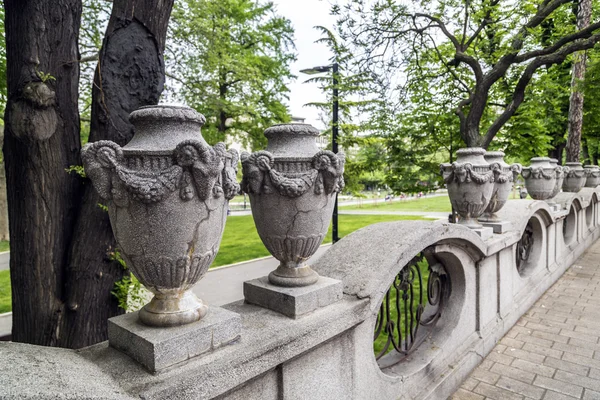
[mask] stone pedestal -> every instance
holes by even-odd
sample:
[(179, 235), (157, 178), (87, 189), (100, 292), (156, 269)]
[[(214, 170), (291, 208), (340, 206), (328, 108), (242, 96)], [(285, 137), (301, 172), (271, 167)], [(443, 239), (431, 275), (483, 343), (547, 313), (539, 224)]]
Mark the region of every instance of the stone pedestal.
[(492, 237), (494, 232), (493, 228), (489, 227), (484, 227), (480, 228), (472, 229), (473, 232), (479, 235), (482, 239), (482, 240), (486, 240)]
[(512, 229), (512, 223), (508, 221), (495, 221), (491, 222), (485, 221), (480, 221), (484, 227), (491, 228), (492, 228), (493, 232), (493, 233), (500, 234), (506, 233), (508, 231)]
[(272, 285), (267, 276), (253, 280), (244, 282), (244, 294), (246, 302), (260, 306), (282, 314), (295, 319), (303, 315), (336, 302), (343, 297), (343, 286), (341, 281), (321, 276), (317, 282), (309, 286), (291, 288)]
[(108, 329), (109, 345), (128, 355), (149, 370), (155, 372), (213, 350), (237, 340), (241, 333), (241, 319), (238, 314), (219, 307), (210, 307), (206, 316), (197, 322), (180, 326), (159, 328), (143, 325), (139, 320), (138, 312), (121, 315), (108, 320)]

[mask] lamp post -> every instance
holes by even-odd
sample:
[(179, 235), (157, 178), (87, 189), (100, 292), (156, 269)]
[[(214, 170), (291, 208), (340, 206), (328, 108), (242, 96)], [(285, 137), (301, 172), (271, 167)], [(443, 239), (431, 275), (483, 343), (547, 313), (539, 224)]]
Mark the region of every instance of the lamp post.
[[(338, 152), (338, 123), (339, 113), (338, 90), (338, 79), (339, 63), (335, 63), (325, 66), (319, 66), (301, 70), (300, 72), (308, 75), (312, 75), (332, 71), (333, 89), (333, 98), (332, 143), (332, 150), (336, 155)], [(338, 198), (336, 193), (332, 221), (332, 239), (333, 243), (339, 242), (338, 227)]]

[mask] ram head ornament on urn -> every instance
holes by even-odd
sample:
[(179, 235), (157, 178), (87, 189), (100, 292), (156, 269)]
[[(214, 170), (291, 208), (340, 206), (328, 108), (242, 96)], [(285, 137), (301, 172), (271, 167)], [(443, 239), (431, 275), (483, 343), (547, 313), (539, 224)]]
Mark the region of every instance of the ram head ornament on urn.
[(130, 119), (135, 129), (135, 135), (129, 143), (122, 147), (110, 141), (100, 141), (88, 144), (82, 150), (83, 167), (100, 196), (107, 205), (112, 228), (120, 251), (127, 265), (140, 282), (154, 294), (153, 299), (140, 310), (139, 317), (144, 324), (154, 326), (171, 326), (187, 324), (199, 320), (207, 313), (208, 307), (192, 293), (191, 289), (204, 275), (217, 254), (226, 219), (229, 200), (239, 192), (239, 186), (235, 180), (238, 158), (236, 150), (226, 150), (223, 142), (211, 147), (202, 138), (200, 130), (205, 118), (191, 108), (160, 105), (141, 108), (131, 113)]
[(447, 163), (440, 165), (441, 173), (447, 188), (449, 197), (453, 208), (460, 216), (458, 223), (475, 230), (483, 227), (477, 220), (484, 212), (488, 206), (494, 192), (494, 172), (489, 163), (485, 160), (484, 155), (487, 152), (482, 148), (464, 148), (457, 151), (457, 160), (451, 164)]
[(241, 153), (243, 175), (242, 190), (249, 194), (255, 224), (260, 237), (266, 248), (280, 263), (279, 267), (268, 275), (270, 283), (277, 286), (292, 287), (306, 286), (315, 283), (320, 276), (305, 263), (318, 249), (327, 233), (337, 193), (344, 187), (343, 175), (345, 159), (343, 152), (336, 154), (330, 151), (320, 150), (316, 144), (316, 138), (321, 133), (309, 124), (282, 124), (267, 128), (265, 132), (268, 142), (266, 150), (253, 153)]

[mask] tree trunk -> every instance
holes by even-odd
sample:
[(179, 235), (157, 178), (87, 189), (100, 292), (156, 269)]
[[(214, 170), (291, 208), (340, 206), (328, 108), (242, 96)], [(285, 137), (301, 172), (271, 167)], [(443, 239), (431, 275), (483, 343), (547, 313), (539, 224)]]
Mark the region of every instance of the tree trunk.
[(80, 204), (81, 188), (79, 179), (64, 170), (71, 165), (79, 164), (80, 139), (79, 134), (78, 91), (79, 66), (75, 61), (80, 57), (77, 46), (82, 6), (80, 0), (4, 0), (6, 36), (8, 99), (5, 115), (4, 155), (7, 181), (11, 250), (10, 262), (13, 311), (13, 323), (12, 340), (42, 345), (59, 345), (65, 329), (64, 279), (66, 274), (67, 249), (72, 237), (75, 217)]
[[(9, 240), (8, 210), (7, 197), (6, 176), (5, 172), (4, 161), (0, 162), (0, 240), (7, 241)], [(3, 143), (4, 139), (4, 126), (0, 126), (0, 143)]]
[[(101, 51), (95, 76), (92, 97), (91, 127), (89, 141), (111, 140), (122, 146), (133, 137), (133, 129), (128, 115), (139, 107), (158, 104), (164, 85), (164, 62), (163, 57), (168, 23), (174, 0), (117, 0), (114, 4)], [(108, 255), (117, 248), (107, 213), (97, 205), (102, 201), (88, 181), (84, 189), (83, 204), (76, 225), (68, 262), (68, 277), (67, 282), (69, 331), (62, 346), (78, 349), (107, 339), (107, 319), (120, 313), (116, 300), (111, 293), (117, 280), (121, 279), (126, 271)]]
[[(585, 52), (574, 53), (574, 61), (572, 69), (572, 75), (570, 104), (568, 122), (567, 157), (567, 162), (580, 162), (581, 139), (583, 116), (583, 92), (580, 87), (580, 82), (585, 78), (586, 62), (586, 56)], [(585, 28), (589, 25), (591, 17), (591, 0), (580, 0), (577, 18), (577, 29), (580, 30)]]

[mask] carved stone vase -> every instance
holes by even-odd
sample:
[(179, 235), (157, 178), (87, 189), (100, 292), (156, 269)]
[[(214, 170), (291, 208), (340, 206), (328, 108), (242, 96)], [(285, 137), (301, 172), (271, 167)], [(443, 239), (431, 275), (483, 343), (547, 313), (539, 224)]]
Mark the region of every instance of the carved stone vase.
[(584, 168), (586, 175), (586, 180), (585, 187), (593, 188), (597, 187), (600, 183), (600, 167), (595, 165), (586, 165)]
[(280, 263), (279, 267), (269, 275), (269, 282), (279, 286), (294, 287), (311, 285), (318, 280), (318, 274), (305, 263), (318, 249), (327, 232), (332, 214), (336, 195), (344, 186), (343, 176), (345, 157), (343, 153), (334, 154), (330, 151), (319, 150), (315, 141), (320, 132), (309, 124), (282, 124), (268, 128), (265, 132), (268, 142), (266, 150), (251, 154), (241, 153), (243, 171), (242, 190), (249, 194), (253, 216), (258, 233), (267, 249)]
[(586, 173), (581, 163), (577, 162), (567, 162), (566, 165), (569, 169), (565, 176), (562, 188), (564, 192), (571, 192), (576, 193), (580, 191), (584, 186), (587, 178)]
[(558, 159), (551, 158), (550, 161), (551, 166), (555, 168), (556, 174), (556, 181), (554, 189), (548, 199), (548, 204), (554, 204), (553, 198), (560, 193), (565, 176), (569, 169), (568, 167), (558, 166)]
[(235, 150), (226, 151), (224, 144), (219, 143), (212, 147), (207, 144), (199, 131), (206, 118), (190, 108), (161, 105), (141, 108), (131, 113), (130, 118), (136, 134), (124, 148), (108, 140), (87, 144), (81, 152), (86, 173), (108, 208), (109, 216), (118, 247), (127, 265), (142, 284), (155, 294), (153, 299), (140, 310), (139, 317), (144, 324), (154, 326), (171, 326), (187, 324), (201, 319), (207, 312), (208, 307), (192, 293), (191, 289), (205, 274), (218, 252), (227, 214), (228, 202), (239, 190), (236, 178), (238, 155)]
[(494, 175), (494, 190), (490, 202), (483, 215), (478, 219), (488, 222), (496, 222), (500, 220), (495, 213), (499, 211), (506, 203), (512, 189), (513, 183), (517, 177), (521, 172), (522, 168), (520, 164), (508, 165), (503, 158), (505, 154), (501, 151), (487, 151), (484, 156), (485, 160), (489, 163)]
[(551, 159), (547, 157), (535, 157), (531, 159), (531, 166), (522, 168), (522, 175), (525, 181), (525, 185), (528, 193), (534, 200), (546, 200), (551, 198), (556, 188), (557, 176), (562, 167), (554, 166), (551, 163)]
[(482, 148), (464, 148), (457, 151), (457, 160), (451, 164), (447, 163), (440, 166), (442, 175), (447, 187), (451, 203), (453, 208), (460, 216), (458, 223), (474, 229), (483, 227), (477, 220), (488, 207), (494, 191), (494, 173), (489, 163), (485, 160), (484, 155), (486, 151)]

